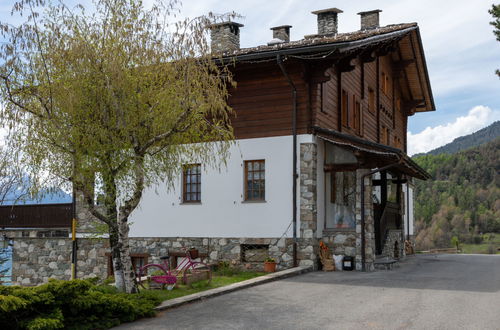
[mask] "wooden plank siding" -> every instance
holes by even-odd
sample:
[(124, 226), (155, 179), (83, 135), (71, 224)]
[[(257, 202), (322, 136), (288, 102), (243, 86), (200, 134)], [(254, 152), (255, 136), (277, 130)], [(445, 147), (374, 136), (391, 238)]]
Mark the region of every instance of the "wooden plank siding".
[(5, 228), (70, 228), (72, 219), (72, 203), (67, 204), (44, 204), (26, 205), (0, 206), (0, 227)]
[[(291, 60), (286, 62), (286, 69), (297, 89), (297, 134), (312, 133), (311, 126), (317, 126), (364, 138), (369, 141), (381, 143), (406, 150), (406, 139), (407, 117), (401, 105), (406, 97), (408, 86), (400, 86), (405, 81), (395, 76), (394, 61), (400, 58), (396, 51), (380, 57), (373, 61), (364, 63), (359, 60), (352, 71), (340, 73), (333, 60), (329, 64), (322, 63), (317, 65)], [(236, 139), (292, 135), (292, 95), (291, 88), (276, 62), (270, 61), (266, 63), (236, 65), (233, 72), (238, 87), (230, 90), (229, 104), (235, 111), (232, 121)], [(343, 89), (348, 95), (349, 111), (353, 112), (355, 102), (359, 102), (360, 122), (361, 127), (358, 131), (353, 125), (342, 125), (341, 114), (341, 93)], [(376, 102), (374, 111), (369, 110), (370, 90)], [(386, 93), (382, 89), (385, 83), (385, 76), (388, 80), (388, 87)], [(380, 140), (382, 136), (386, 137), (388, 132), (388, 138), (384, 141)], [(349, 118), (352, 124), (354, 115)]]
[[(291, 87), (276, 63), (260, 65), (252, 70), (235, 71), (234, 76), (238, 86), (230, 91), (229, 105), (233, 108), (235, 113), (231, 120), (235, 135), (237, 139), (290, 135), (292, 134), (292, 92)], [(311, 113), (309, 103), (309, 87), (303, 77), (303, 68), (297, 65), (293, 66), (287, 66), (287, 70), (297, 89), (297, 134), (305, 134), (311, 126)]]

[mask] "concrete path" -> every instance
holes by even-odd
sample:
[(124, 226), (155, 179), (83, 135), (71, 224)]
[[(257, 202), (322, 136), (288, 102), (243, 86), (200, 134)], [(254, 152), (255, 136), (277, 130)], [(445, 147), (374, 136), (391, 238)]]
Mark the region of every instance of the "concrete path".
[(410, 258), (399, 267), (391, 271), (379, 271), (371, 273), (351, 272), (314, 272), (246, 289), (161, 312), (154, 318), (120, 326), (119, 329), (454, 329), (500, 329), (500, 256), (490, 255), (421, 255)]

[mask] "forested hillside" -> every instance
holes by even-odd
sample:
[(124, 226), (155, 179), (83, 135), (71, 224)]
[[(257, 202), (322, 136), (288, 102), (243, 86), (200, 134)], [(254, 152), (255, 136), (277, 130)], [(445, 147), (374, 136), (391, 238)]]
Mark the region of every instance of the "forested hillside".
[(500, 137), (500, 121), (497, 121), (492, 124), (472, 134), (456, 138), (452, 142), (440, 147), (423, 154), (414, 155), (414, 157), (418, 157), (424, 155), (436, 155), (444, 153), (448, 153), (449, 154), (454, 153), (492, 141)]
[(416, 241), (418, 249), (427, 249), (435, 247), (449, 247), (454, 236), (458, 238), (460, 242), (473, 243), (481, 243), (483, 233), (500, 232), (500, 137), (493, 141), (455, 154), (426, 155), (413, 158), (415, 161), (432, 175), (432, 179), (425, 181), (417, 181), (416, 186), (417, 190), (415, 208), (416, 230), (417, 236)]

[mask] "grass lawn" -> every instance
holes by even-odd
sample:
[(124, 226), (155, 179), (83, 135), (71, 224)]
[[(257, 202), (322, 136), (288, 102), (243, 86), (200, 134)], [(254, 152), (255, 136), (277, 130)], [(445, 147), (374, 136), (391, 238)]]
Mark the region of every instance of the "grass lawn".
[(460, 248), (462, 253), (469, 254), (500, 254), (499, 247), (500, 249), (500, 234), (489, 233), (483, 235), (483, 242), (479, 244), (460, 244)]
[(210, 282), (202, 281), (188, 285), (181, 285), (177, 284), (173, 290), (169, 291), (167, 289), (159, 290), (141, 290), (141, 292), (148, 292), (145, 294), (154, 296), (158, 298), (162, 301), (176, 298), (223, 286), (246, 280), (264, 275), (267, 273), (257, 272), (251, 272), (245, 271), (237, 272), (231, 271), (233, 272), (216, 272), (212, 273), (212, 279)]

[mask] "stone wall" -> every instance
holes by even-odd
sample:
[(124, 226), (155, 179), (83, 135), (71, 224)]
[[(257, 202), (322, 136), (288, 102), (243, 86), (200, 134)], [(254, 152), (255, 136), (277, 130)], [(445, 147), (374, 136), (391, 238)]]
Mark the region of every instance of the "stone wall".
[[(69, 280), (71, 277), (71, 265), (72, 243), (71, 239), (65, 238), (18, 238), (14, 240), (13, 253), (13, 259), (12, 280), (13, 284), (22, 285), (34, 285), (47, 282), (49, 278)], [(105, 278), (107, 275), (107, 258), (106, 254), (109, 250), (108, 241), (103, 239), (78, 239), (77, 266), (77, 278), (83, 278), (96, 277)]]
[[(195, 247), (202, 253), (206, 253), (208, 257), (204, 262), (213, 263), (226, 260), (236, 267), (245, 269), (262, 270), (263, 262), (242, 262), (242, 244), (249, 245), (261, 245), (268, 246), (267, 254), (277, 260), (279, 270), (286, 269), (293, 266), (293, 239), (289, 238), (178, 238), (130, 238), (130, 244), (131, 254), (148, 255), (148, 262), (160, 263), (160, 257), (170, 251), (180, 251), (184, 248)], [(49, 278), (68, 280), (71, 278), (71, 262), (72, 240), (67, 238), (18, 238), (14, 240), (13, 257), (12, 282), (16, 285), (35, 285), (47, 282)], [(78, 238), (77, 265), (77, 278), (83, 278), (98, 277), (102, 279), (107, 278), (109, 263), (109, 241), (105, 239)], [(315, 252), (317, 243), (316, 239), (299, 239), (297, 251), (300, 266), (314, 266), (317, 257)]]
[[(392, 229), (388, 231), (388, 235), (383, 248), (382, 255), (388, 257), (397, 259), (398, 258), (402, 258), (405, 256), (404, 243), (404, 237), (402, 229)], [(396, 247), (396, 241), (397, 243), (397, 250)]]
[[(317, 238), (317, 175), (317, 145), (314, 143), (300, 143), (300, 178), (299, 182), (300, 200), (299, 204), (300, 206), (300, 233), (299, 237), (303, 240), (314, 242), (311, 246), (312, 250), (311, 255), (313, 266), (317, 267), (319, 248), (319, 244)], [(298, 253), (301, 254), (300, 249), (298, 249)]]

